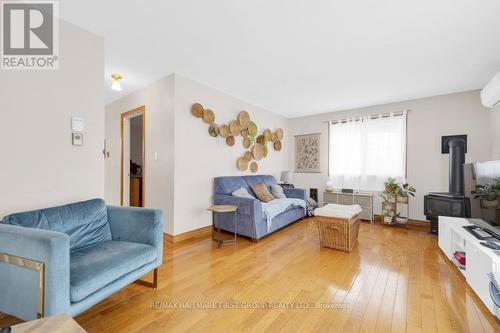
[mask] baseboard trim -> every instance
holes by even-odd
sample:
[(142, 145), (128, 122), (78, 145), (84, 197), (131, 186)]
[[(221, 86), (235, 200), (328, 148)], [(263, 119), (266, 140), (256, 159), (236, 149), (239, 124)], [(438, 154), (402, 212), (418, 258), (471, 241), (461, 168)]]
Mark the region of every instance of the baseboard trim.
[(410, 225), (422, 226), (423, 227), (428, 227), (430, 226), (430, 222), (427, 221), (417, 220), (410, 219), (409, 222)]
[(212, 232), (212, 227), (211, 225), (196, 229), (190, 231), (175, 235), (167, 234), (169, 233), (164, 233), (165, 239), (168, 243), (176, 244), (182, 242), (190, 240), (201, 239), (210, 237)]
[[(412, 225), (424, 227), (428, 227), (430, 226), (430, 222), (421, 220), (409, 219), (408, 221), (409, 225)], [(382, 222), (382, 216), (377, 214), (378, 215), (374, 215), (374, 222)]]

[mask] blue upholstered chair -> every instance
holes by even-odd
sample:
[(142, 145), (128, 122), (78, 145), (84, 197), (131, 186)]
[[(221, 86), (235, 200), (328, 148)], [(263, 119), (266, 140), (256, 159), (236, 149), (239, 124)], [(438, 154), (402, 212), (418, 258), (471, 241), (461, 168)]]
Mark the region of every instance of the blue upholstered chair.
[(151, 271), (155, 271), (153, 283), (141, 282), (156, 289), (157, 277), (157, 268), (162, 264), (163, 246), (163, 220), (161, 211), (150, 209), (106, 206), (102, 199), (95, 199), (87, 201), (62, 206), (8, 215), (0, 224), (0, 312), (11, 314), (25, 320), (62, 313), (75, 316)]
[[(260, 183), (264, 183), (269, 187), (273, 184), (277, 184), (276, 179), (270, 175), (253, 175), (249, 176), (238, 176), (216, 177), (214, 180), (214, 193), (213, 200), (215, 205), (233, 205), (238, 206), (237, 215), (236, 233), (257, 240), (302, 218), (306, 215), (305, 208), (293, 206), (274, 218), (269, 231), (262, 210), (262, 204), (257, 198), (240, 198), (232, 196), (232, 192), (240, 188), (245, 188), (251, 194), (253, 193), (249, 185)], [(297, 188), (285, 188), (284, 192), (287, 197), (307, 200), (307, 195), (306, 190)], [(232, 218), (227, 214), (221, 217), (220, 221), (215, 221), (216, 227), (220, 223), (222, 229), (230, 232), (234, 232), (234, 224)]]

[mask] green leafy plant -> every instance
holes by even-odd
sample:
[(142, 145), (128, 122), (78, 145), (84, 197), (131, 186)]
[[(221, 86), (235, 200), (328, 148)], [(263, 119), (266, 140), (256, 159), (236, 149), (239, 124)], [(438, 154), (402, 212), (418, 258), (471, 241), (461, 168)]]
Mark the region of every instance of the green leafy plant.
[(399, 183), (397, 188), (396, 191), (397, 196), (404, 197), (408, 197), (408, 195), (415, 196), (416, 189), (412, 186), (409, 184), (405, 182), (406, 183)]
[(389, 200), (388, 196), (383, 193), (379, 195), (382, 199), (384, 203), (388, 203), (389, 201)]
[(397, 193), (398, 185), (395, 178), (389, 177), (388, 177), (384, 183), (385, 190), (385, 194), (386, 193), (390, 195), (394, 195)]
[(500, 177), (495, 179), (495, 184), (482, 184), (476, 185), (475, 190), (471, 191), (471, 194), (473, 194), (474, 199), (479, 199), (489, 201), (494, 201), (500, 199)]

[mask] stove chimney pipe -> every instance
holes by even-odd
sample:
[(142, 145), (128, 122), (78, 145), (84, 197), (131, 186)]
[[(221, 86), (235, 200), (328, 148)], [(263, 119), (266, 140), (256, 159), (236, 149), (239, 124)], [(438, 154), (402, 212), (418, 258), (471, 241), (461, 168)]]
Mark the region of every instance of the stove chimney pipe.
[(456, 195), (464, 195), (464, 174), (465, 152), (465, 140), (461, 138), (454, 138), (448, 141), (449, 153), (449, 193)]

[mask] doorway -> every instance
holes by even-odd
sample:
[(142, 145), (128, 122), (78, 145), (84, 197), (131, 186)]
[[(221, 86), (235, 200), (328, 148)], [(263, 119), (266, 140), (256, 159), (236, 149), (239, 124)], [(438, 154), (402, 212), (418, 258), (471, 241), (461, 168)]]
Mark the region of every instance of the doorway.
[(144, 207), (145, 167), (145, 105), (121, 114), (121, 170), (120, 193), (120, 200), (121, 206)]

